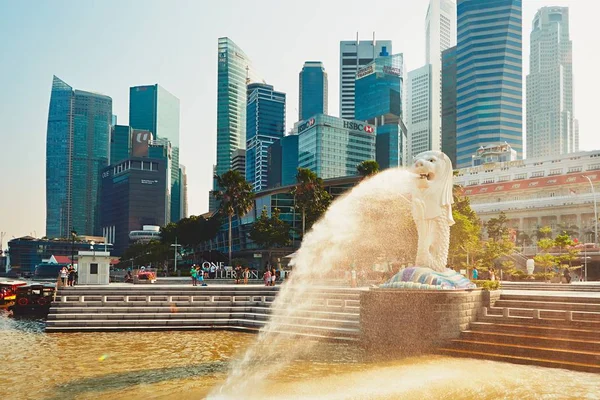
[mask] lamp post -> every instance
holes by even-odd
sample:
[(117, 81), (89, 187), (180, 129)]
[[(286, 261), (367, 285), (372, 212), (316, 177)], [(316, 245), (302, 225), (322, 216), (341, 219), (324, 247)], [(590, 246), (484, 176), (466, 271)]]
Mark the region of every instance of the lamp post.
[[(585, 175), (582, 175), (582, 177), (586, 178), (588, 181), (590, 185), (592, 191), (594, 204), (594, 247), (596, 247), (598, 243), (598, 224), (597, 205), (597, 201), (594, 186), (592, 182), (590, 177)], [(586, 283), (587, 281), (587, 263), (586, 261), (585, 278)]]
[(71, 234), (72, 243), (71, 252), (71, 265), (74, 269), (74, 246), (75, 238), (77, 234), (77, 232), (72, 227)]
[(175, 239), (175, 243), (170, 245), (172, 246), (170, 247), (174, 247), (174, 272), (177, 272), (177, 248), (182, 246), (179, 244), (177, 244), (177, 236)]

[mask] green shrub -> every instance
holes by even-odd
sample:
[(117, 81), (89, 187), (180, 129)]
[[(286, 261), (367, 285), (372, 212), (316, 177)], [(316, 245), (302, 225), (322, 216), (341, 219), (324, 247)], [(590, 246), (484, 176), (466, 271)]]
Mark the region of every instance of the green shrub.
[(473, 282), (477, 285), (476, 286), (485, 290), (495, 290), (499, 289), (500, 285), (500, 281), (482, 280), (476, 280)]

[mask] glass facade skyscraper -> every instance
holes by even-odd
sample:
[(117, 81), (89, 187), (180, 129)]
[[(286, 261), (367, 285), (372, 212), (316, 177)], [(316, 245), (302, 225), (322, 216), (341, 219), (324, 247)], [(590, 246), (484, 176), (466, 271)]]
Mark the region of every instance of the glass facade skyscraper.
[(288, 135), (275, 142), (269, 147), (268, 154), (268, 188), (273, 188), (281, 186), (291, 185), (296, 183), (296, 179), (298, 164), (298, 135)]
[(47, 133), (46, 162), (46, 199), (47, 207), (46, 236), (51, 238), (60, 237), (68, 237), (73, 229), (80, 235), (100, 235), (99, 214), (99, 191), (101, 170), (108, 165), (112, 114), (112, 99), (104, 95), (76, 90), (54, 75), (50, 100)]
[(376, 125), (377, 129), (376, 146), (376, 160), (382, 169), (401, 166), (404, 162), (403, 157), (403, 149), (405, 144), (402, 117), (402, 92), (404, 64), (402, 54), (381, 56), (358, 70), (355, 85), (355, 118)]
[(304, 120), (317, 114), (328, 114), (328, 77), (322, 62), (318, 61), (306, 61), (301, 72), (299, 74), (299, 120)]
[(522, 0), (459, 0), (457, 6), (457, 162), (456, 168), (470, 167), (472, 157), (478, 148), (493, 143), (508, 143), (521, 157), (523, 148), (522, 103)]
[(441, 96), (442, 104), (441, 108), (442, 112), (442, 127), (441, 150), (451, 159), (453, 167), (456, 163), (456, 73), (456, 46), (442, 51), (442, 85)]
[(113, 125), (111, 130), (110, 149), (110, 157), (109, 164), (114, 164), (126, 159), (129, 158), (131, 151), (131, 129), (129, 126), (119, 125)]
[(569, 9), (565, 7), (542, 7), (535, 15), (530, 36), (530, 72), (526, 79), (527, 97), (526, 120), (527, 154), (528, 158), (560, 155), (578, 151), (578, 139), (574, 121), (572, 43), (569, 32)]
[(181, 186), (179, 172), (179, 146), (180, 124), (180, 100), (156, 83), (155, 85), (130, 87), (130, 98), (129, 111), (131, 128), (151, 131), (155, 139), (166, 139), (170, 141), (172, 150), (171, 169), (170, 222), (175, 222), (181, 219), (182, 212), (181, 207)]
[(392, 42), (389, 40), (369, 40), (359, 41), (357, 36), (357, 40), (340, 42), (340, 116), (345, 119), (355, 119), (355, 82), (357, 71), (361, 68), (375, 59), (376, 57), (388, 55), (392, 53)]
[(273, 143), (283, 137), (285, 130), (285, 115), (286, 97), (285, 93), (275, 91), (273, 86), (261, 83), (252, 83), (247, 86), (248, 97), (247, 102), (246, 127), (246, 179), (252, 186), (254, 191), (258, 192), (267, 188), (268, 156), (268, 147)]
[[(226, 37), (218, 38), (218, 64), (217, 69), (218, 73), (217, 88), (217, 163), (213, 172), (219, 176), (231, 169), (233, 156), (236, 150), (246, 148), (247, 82), (257, 81), (250, 60), (238, 45)], [(209, 194), (212, 201), (209, 202), (211, 211), (215, 210), (218, 205), (213, 196)], [(212, 189), (217, 189), (215, 182)]]
[(319, 114), (309, 119), (297, 123), (295, 129), (299, 135), (298, 152), (298, 167), (308, 168), (324, 179), (349, 176), (357, 174), (356, 166), (362, 161), (375, 159), (375, 127), (362, 121), (346, 120), (340, 118)]

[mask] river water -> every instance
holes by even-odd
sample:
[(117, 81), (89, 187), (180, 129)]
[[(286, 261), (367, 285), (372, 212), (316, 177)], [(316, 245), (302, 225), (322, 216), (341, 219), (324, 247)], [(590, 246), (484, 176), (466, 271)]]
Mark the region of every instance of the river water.
[[(41, 322), (14, 320), (0, 314), (0, 361), (3, 371), (0, 377), (0, 394), (2, 399), (54, 399), (58, 400), (101, 399), (202, 399), (208, 397), (219, 398), (218, 387), (224, 382), (231, 360), (242, 353), (255, 339), (256, 335), (227, 331), (122, 333), (75, 333), (45, 334)], [(329, 343), (310, 346), (310, 353), (299, 355), (286, 370), (264, 382), (253, 382), (245, 399), (323, 399), (327, 400), (360, 399), (600, 399), (600, 375), (476, 360), (426, 356), (385, 363), (372, 361), (354, 345)], [(280, 352), (285, 353), (284, 344)]]

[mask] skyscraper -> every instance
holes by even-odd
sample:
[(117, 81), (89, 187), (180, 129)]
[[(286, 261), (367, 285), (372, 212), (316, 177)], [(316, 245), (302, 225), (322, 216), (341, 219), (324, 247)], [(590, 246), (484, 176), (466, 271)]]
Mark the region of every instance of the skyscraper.
[(578, 138), (576, 138), (573, 110), (573, 85), (572, 44), (569, 33), (569, 11), (567, 7), (542, 7), (536, 14), (533, 21), (530, 39), (531, 44), (530, 59), (530, 72), (526, 79), (527, 99), (526, 131), (527, 135), (527, 157), (540, 157), (564, 154), (578, 151)]
[(431, 64), (430, 86), (431, 94), (431, 149), (437, 150), (441, 150), (441, 89), (442, 52), (447, 49), (456, 45), (456, 5), (454, 1), (450, 0), (431, 0), (426, 15), (426, 64)]
[(266, 189), (268, 184), (267, 174), (268, 170), (268, 147), (284, 136), (285, 128), (285, 115), (286, 97), (285, 93), (275, 91), (272, 85), (260, 83), (252, 83), (247, 86), (248, 97), (247, 102), (246, 127), (246, 179), (256, 192)]
[(404, 65), (402, 54), (379, 56), (373, 61), (358, 70), (355, 85), (355, 116), (357, 120), (365, 121), (376, 126), (376, 159), (381, 169), (404, 165), (405, 128), (402, 119), (402, 101)]
[(46, 236), (51, 238), (68, 237), (73, 229), (80, 235), (100, 235), (99, 214), (99, 183), (101, 170), (108, 165), (112, 114), (112, 99), (104, 95), (76, 90), (54, 75), (50, 100), (47, 133), (46, 164), (46, 203), (47, 207)]
[(268, 188), (291, 185), (296, 183), (296, 179), (298, 164), (298, 141), (299, 135), (294, 134), (285, 136), (271, 145), (268, 150)]
[(507, 143), (522, 156), (523, 131), (522, 126), (522, 17), (521, 0), (458, 0), (457, 12), (458, 22), (457, 65), (457, 163), (456, 168), (471, 166), (471, 158), (479, 147), (495, 143)]
[(308, 118), (317, 114), (328, 114), (328, 78), (323, 65), (321, 61), (306, 61), (301, 72), (299, 74), (299, 120), (303, 120)]
[[(425, 20), (425, 38), (426, 44), (425, 65), (408, 73), (407, 92), (407, 101), (408, 155), (410, 159), (422, 151), (441, 149), (441, 111), (442, 63), (441, 56), (443, 51), (456, 44), (456, 6), (453, 0), (430, 0)], [(427, 115), (427, 120), (422, 119)]]
[(188, 204), (187, 189), (188, 191), (187, 184), (187, 178), (186, 167), (180, 163), (180, 170), (179, 168), (180, 173), (181, 191), (181, 218), (188, 218)]
[[(219, 176), (231, 169), (235, 150), (246, 148), (246, 129), (247, 83), (257, 80), (249, 58), (245, 54), (232, 40), (226, 37), (218, 38), (218, 65), (217, 98), (217, 163), (213, 172)], [(213, 199), (210, 193), (210, 211), (214, 211), (217, 204)], [(216, 185), (213, 181), (213, 189), (217, 189)]]
[(126, 159), (129, 158), (131, 151), (131, 129), (129, 126), (119, 125), (111, 125), (110, 151), (110, 155), (109, 164), (114, 164)]
[(433, 101), (432, 94), (432, 68), (431, 64), (427, 64), (422, 67), (408, 73), (407, 91), (408, 103), (406, 123), (408, 129), (407, 146), (407, 157), (409, 161), (418, 154), (424, 151), (436, 149), (433, 142), (434, 136), (432, 132), (433, 109), (432, 105)]
[(181, 219), (181, 209), (179, 169), (179, 146), (180, 108), (179, 99), (157, 84), (152, 85), (130, 87), (130, 101), (129, 108), (131, 129), (139, 129), (151, 131), (155, 139), (167, 139), (171, 144), (172, 152), (171, 167), (171, 189), (170, 212), (170, 222), (175, 222)]
[(442, 126), (441, 149), (452, 161), (452, 165), (456, 165), (456, 46), (442, 51), (442, 104), (441, 108), (442, 114)]
[(340, 41), (340, 117), (346, 119), (354, 119), (355, 115), (355, 80), (358, 69), (374, 60), (377, 56), (386, 56), (392, 53), (392, 42), (388, 40), (370, 41), (358, 41), (358, 35), (356, 41)]

